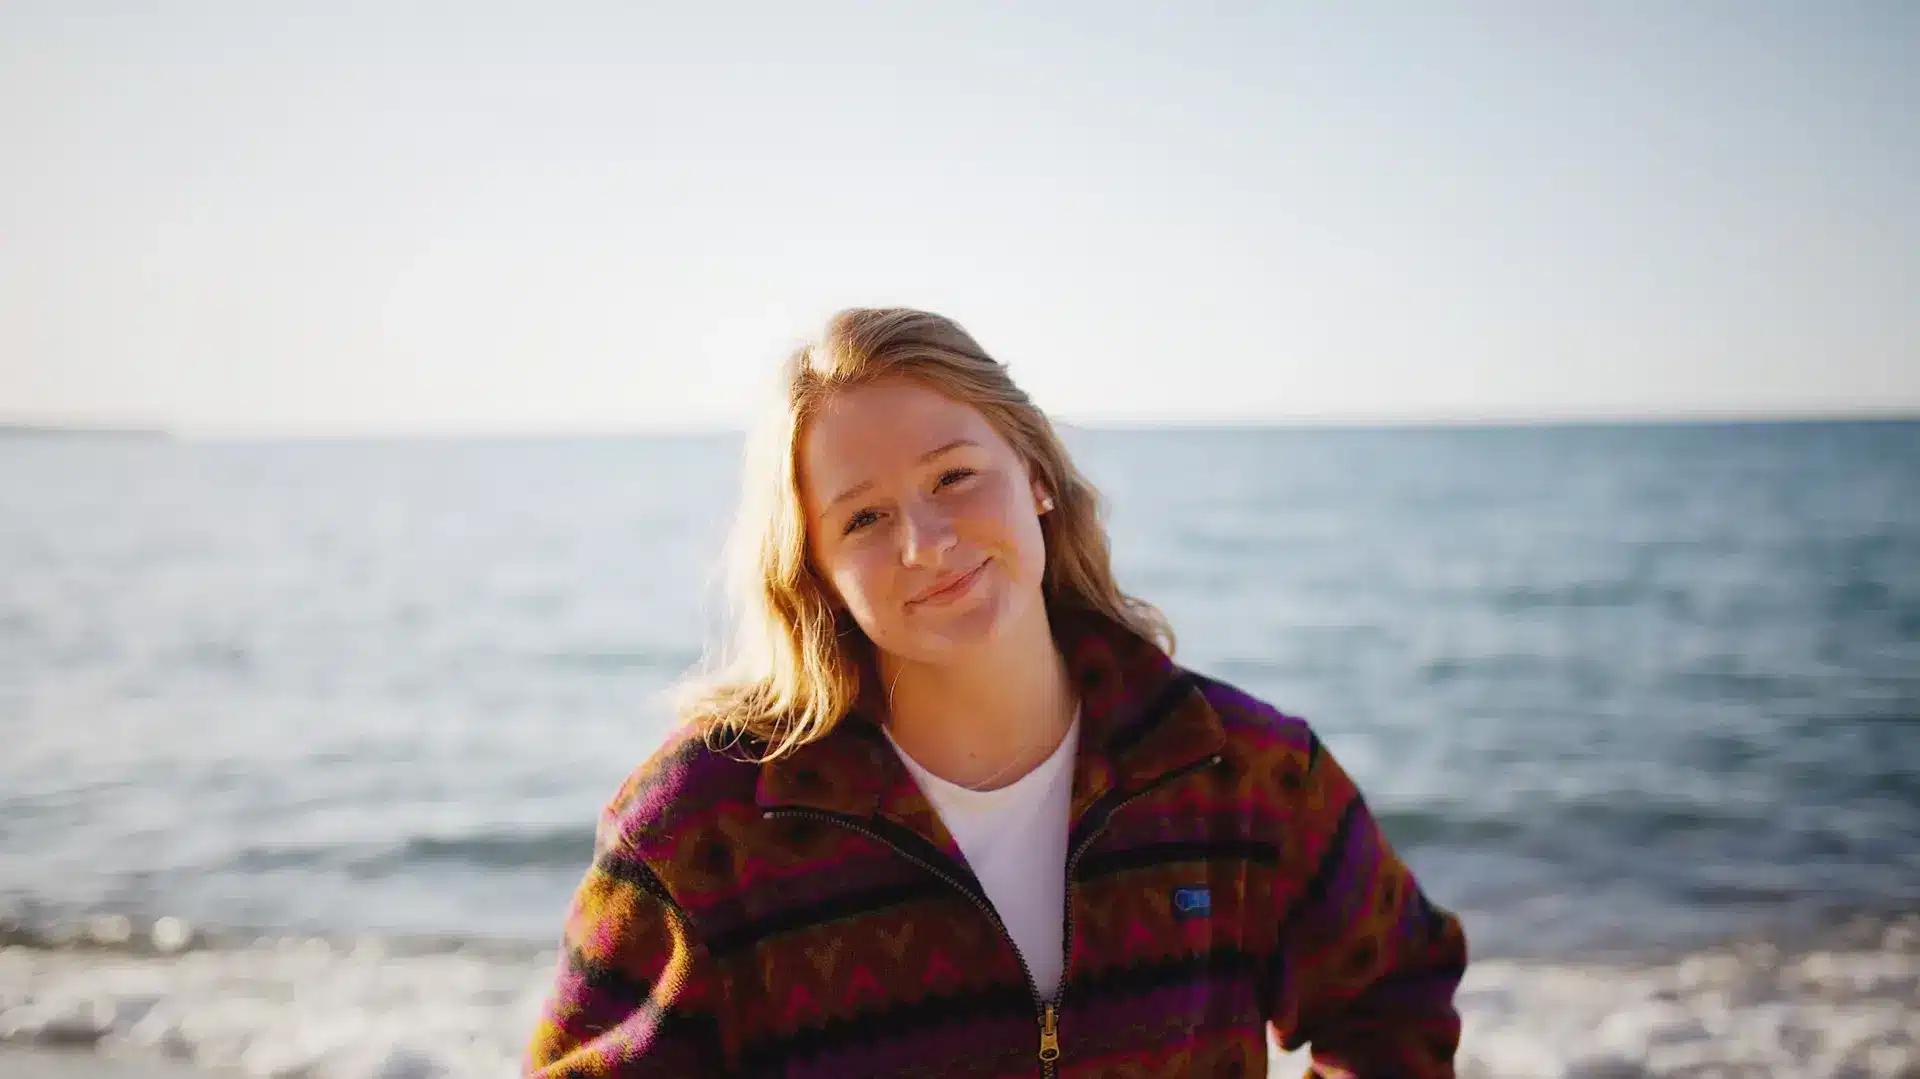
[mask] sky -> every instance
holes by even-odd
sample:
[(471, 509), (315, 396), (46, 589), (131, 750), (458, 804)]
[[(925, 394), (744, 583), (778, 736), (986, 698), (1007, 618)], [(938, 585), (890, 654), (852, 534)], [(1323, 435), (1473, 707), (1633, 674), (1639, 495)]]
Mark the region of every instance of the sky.
[(1448, 422), (1920, 411), (1920, 5), (1908, 3), (1406, 3), (121, 4), (0, 2), (0, 421), (152, 425), (204, 435), (593, 434), (738, 425), (786, 350), (841, 306), (903, 303), (955, 317), (1053, 414), (1082, 423)]

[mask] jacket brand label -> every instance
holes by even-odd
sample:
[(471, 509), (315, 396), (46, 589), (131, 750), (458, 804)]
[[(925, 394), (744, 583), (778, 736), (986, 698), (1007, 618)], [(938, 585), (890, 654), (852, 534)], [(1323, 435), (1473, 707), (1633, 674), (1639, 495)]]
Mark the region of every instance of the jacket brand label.
[(1176, 919), (1182, 920), (1210, 915), (1210, 890), (1205, 887), (1181, 887), (1172, 890), (1170, 896), (1172, 908)]

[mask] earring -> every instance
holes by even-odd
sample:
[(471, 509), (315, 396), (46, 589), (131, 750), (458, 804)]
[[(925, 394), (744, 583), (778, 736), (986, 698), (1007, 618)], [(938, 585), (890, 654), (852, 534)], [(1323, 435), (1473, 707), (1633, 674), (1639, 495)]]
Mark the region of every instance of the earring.
[(1041, 498), (1040, 507), (1041, 512), (1044, 513), (1051, 511), (1054, 507), (1054, 500), (1049, 496)]

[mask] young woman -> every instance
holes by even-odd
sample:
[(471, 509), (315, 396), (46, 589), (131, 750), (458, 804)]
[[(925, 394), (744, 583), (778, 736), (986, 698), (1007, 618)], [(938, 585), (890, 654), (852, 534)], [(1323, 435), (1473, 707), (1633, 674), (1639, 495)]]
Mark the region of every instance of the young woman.
[(557, 982), (529, 1049), (528, 1075), (654, 1077), (1265, 1075), (1268, 1031), (1288, 1050), (1309, 1041), (1322, 1074), (1376, 1079), (1450, 1076), (1459, 1027), (1451, 999), (1467, 958), (1459, 922), (1429, 902), (1379, 831), (1354, 786), (1304, 722), (1173, 662), (1166, 620), (1116, 586), (1095, 496), (1044, 416), (961, 327), (928, 312), (860, 309), (841, 313), (784, 367), (784, 406), (754, 441), (736, 533), (738, 637), (728, 666), (685, 696), (682, 730), (624, 784), (601, 817), (596, 853), (568, 916)]

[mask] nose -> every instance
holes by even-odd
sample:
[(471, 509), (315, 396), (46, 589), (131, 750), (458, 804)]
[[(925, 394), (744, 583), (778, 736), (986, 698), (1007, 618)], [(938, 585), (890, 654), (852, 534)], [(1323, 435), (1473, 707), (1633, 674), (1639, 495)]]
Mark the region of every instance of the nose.
[(920, 503), (902, 507), (903, 522), (901, 559), (904, 566), (911, 568), (931, 568), (940, 566), (947, 551), (955, 545), (957, 535), (948, 516), (936, 506), (928, 503)]

